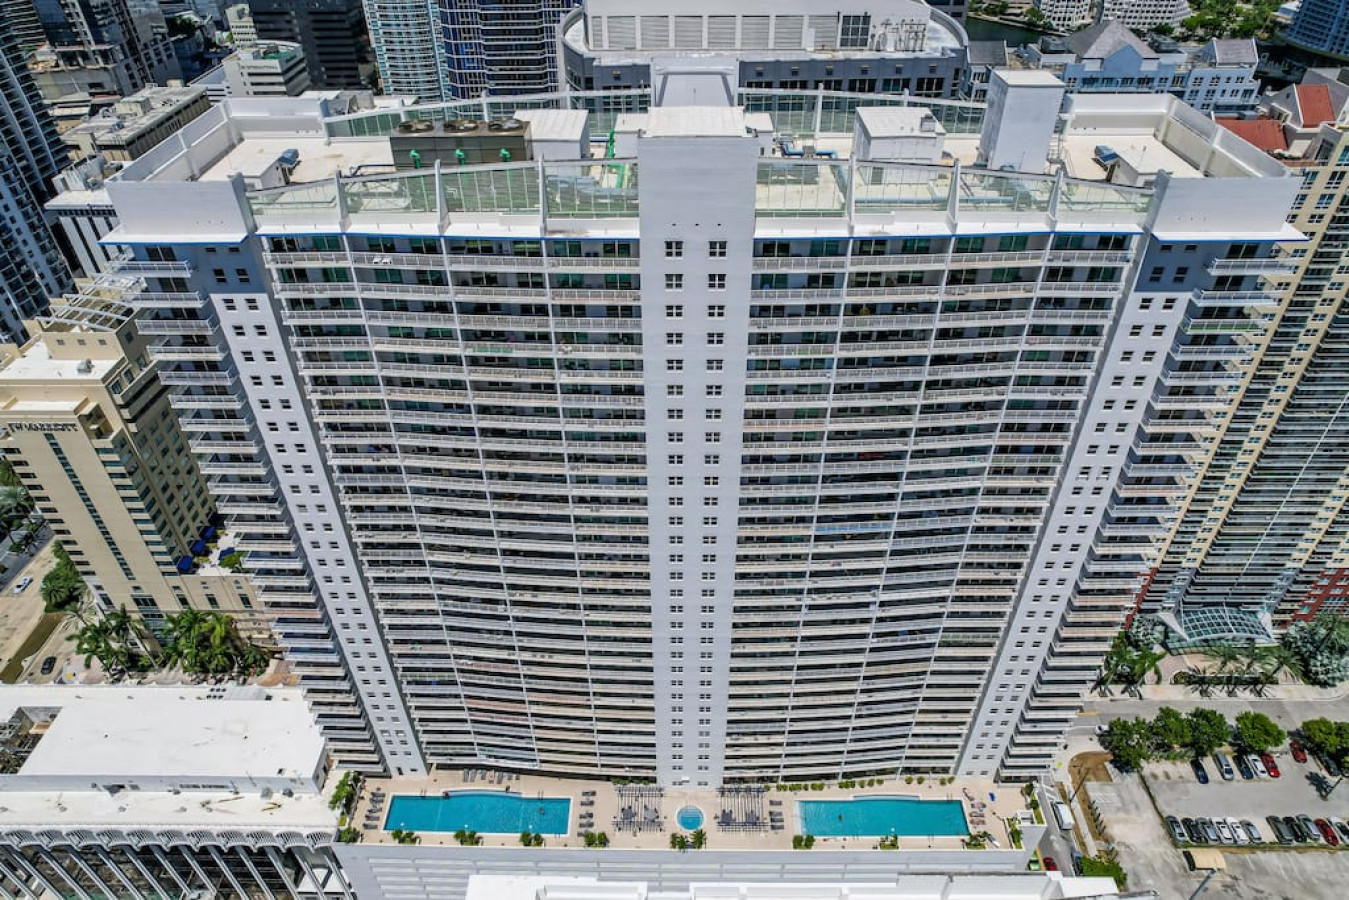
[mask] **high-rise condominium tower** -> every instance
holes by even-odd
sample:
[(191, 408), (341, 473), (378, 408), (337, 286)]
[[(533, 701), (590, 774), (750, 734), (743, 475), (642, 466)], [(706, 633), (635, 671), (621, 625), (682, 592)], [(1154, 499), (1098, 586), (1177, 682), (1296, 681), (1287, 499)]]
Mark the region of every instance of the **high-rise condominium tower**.
[(70, 274), (44, 219), (41, 203), (52, 196), (51, 180), (63, 165), (64, 152), (27, 65), (26, 38), (16, 26), (22, 23), (0, 17), (0, 331), (7, 340), (21, 340), (24, 333), (21, 321), (45, 309), (48, 297), (58, 294), (69, 284)]
[(504, 2), (484, 2), (480, 0), (440, 0), (445, 52), (451, 98), (471, 99), (487, 91), (494, 95), (544, 93), (558, 89), (557, 32), (566, 12), (578, 0), (508, 0)]
[(435, 102), (450, 96), (450, 92), (436, 0), (364, 0), (365, 19), (369, 33), (383, 93), (418, 97), (424, 102)]
[(299, 3), (288, 0), (249, 0), (255, 38), (265, 41), (276, 40), (300, 43), (314, 89), (324, 90), (365, 87), (371, 59), (370, 35), (367, 30), (360, 0), (309, 0)]
[[(833, 97), (817, 117), (815, 91), (730, 107), (661, 107), (620, 115), (557, 109), (470, 128), (479, 102), (432, 109), (437, 127), (389, 107), (322, 122), (312, 99), (223, 104), (111, 180), (107, 187), (149, 293), (141, 315), (182, 328), (162, 352), (218, 502), (251, 550), (247, 563), (336, 751), (347, 760), (404, 773), (467, 763), (697, 784), (901, 771), (1025, 777), (1049, 765), (1185, 489), (1234, 367), (1252, 355), (1251, 259), (1269, 258), (1299, 183), (1278, 163), (1168, 96), (1075, 97), (1065, 127), (1055, 130), (1063, 86), (1045, 72), (995, 73), (988, 106), (884, 97), (862, 109)], [(836, 156), (779, 156), (775, 130)], [(588, 134), (612, 134), (608, 159), (590, 159)], [(618, 93), (588, 100), (606, 108), (647, 98)], [(394, 162), (396, 174), (343, 174)], [(276, 137), (275, 121), (306, 124)]]

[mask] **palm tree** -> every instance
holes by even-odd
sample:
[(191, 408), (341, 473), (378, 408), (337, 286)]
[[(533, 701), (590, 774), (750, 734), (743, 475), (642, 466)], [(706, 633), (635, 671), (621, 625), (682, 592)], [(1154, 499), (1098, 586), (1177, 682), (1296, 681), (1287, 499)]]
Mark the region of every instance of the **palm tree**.
[(12, 527), (14, 521), (25, 517), (32, 508), (33, 504), (28, 492), (22, 485), (0, 485), (0, 519)]

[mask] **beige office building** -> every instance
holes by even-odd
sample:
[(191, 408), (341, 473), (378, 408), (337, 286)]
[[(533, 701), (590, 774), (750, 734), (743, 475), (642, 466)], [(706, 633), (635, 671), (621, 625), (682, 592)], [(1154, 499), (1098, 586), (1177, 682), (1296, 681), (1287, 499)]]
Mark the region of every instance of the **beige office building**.
[(135, 283), (108, 279), (55, 303), (48, 317), (29, 325), (34, 337), (22, 347), (0, 344), (0, 444), (58, 538), (85, 578), (99, 608), (134, 607), (152, 628), (163, 622), (165, 616), (189, 607), (231, 612), (244, 633), (258, 640), (271, 632), (255, 608), (252, 590), (243, 574), (219, 565), (224, 551), (240, 550), (225, 529), (203, 548), (202, 535), (215, 513), (206, 482), (193, 458), (188, 436), (181, 430), (148, 350), (155, 337), (138, 334), (122, 293)]

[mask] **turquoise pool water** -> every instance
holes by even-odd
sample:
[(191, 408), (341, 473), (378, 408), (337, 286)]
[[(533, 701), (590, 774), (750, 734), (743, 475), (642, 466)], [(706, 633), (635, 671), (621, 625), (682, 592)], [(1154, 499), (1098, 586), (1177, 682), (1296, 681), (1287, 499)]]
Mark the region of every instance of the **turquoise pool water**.
[(967, 835), (968, 828), (960, 801), (930, 801), (901, 797), (865, 797), (842, 801), (798, 801), (803, 832), (817, 836), (879, 837), (888, 836)]
[(704, 816), (700, 808), (690, 805), (681, 808), (678, 812), (676, 818), (681, 828), (685, 830), (692, 831), (702, 827), (704, 820)]
[(569, 817), (570, 799), (525, 797), (513, 792), (456, 791), (442, 797), (424, 797), (396, 795), (391, 798), (384, 830), (403, 829), (419, 832), (454, 832), (462, 828), (482, 833), (517, 834), (526, 831), (556, 835), (567, 834)]

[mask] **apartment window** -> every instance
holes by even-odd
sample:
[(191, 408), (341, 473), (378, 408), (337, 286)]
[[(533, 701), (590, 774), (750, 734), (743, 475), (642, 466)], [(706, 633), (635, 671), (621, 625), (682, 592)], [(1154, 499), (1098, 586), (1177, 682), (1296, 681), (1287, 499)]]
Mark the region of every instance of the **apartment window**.
[(708, 306), (708, 318), (724, 318), (726, 307), (723, 305), (718, 304)]
[(667, 385), (667, 396), (676, 397), (683, 396), (684, 391), (682, 385)]
[(666, 258), (682, 258), (684, 250), (684, 242), (681, 240), (667, 240), (664, 245)]
[(705, 389), (706, 396), (711, 397), (718, 397), (723, 395), (723, 386), (719, 384), (714, 385), (707, 385)]
[(724, 361), (720, 359), (709, 359), (706, 363), (706, 367), (707, 371), (722, 371), (724, 367)]
[(725, 258), (727, 255), (727, 241), (723, 240), (713, 240), (708, 242), (708, 256), (711, 258)]
[(667, 273), (665, 276), (665, 289), (668, 291), (681, 291), (683, 288), (683, 275), (679, 273)]
[(708, 345), (715, 346), (719, 346), (724, 344), (724, 333), (720, 332), (709, 332), (707, 338)]
[(722, 273), (714, 273), (708, 275), (708, 289), (715, 291), (726, 290), (727, 276)]
[(684, 337), (682, 333), (666, 333), (666, 342), (667, 346), (682, 346)]
[(684, 366), (683, 360), (667, 360), (666, 365), (667, 371), (673, 372), (682, 371)]
[(684, 309), (682, 305), (671, 304), (665, 306), (665, 314), (667, 318), (672, 318), (677, 319), (683, 317)]

